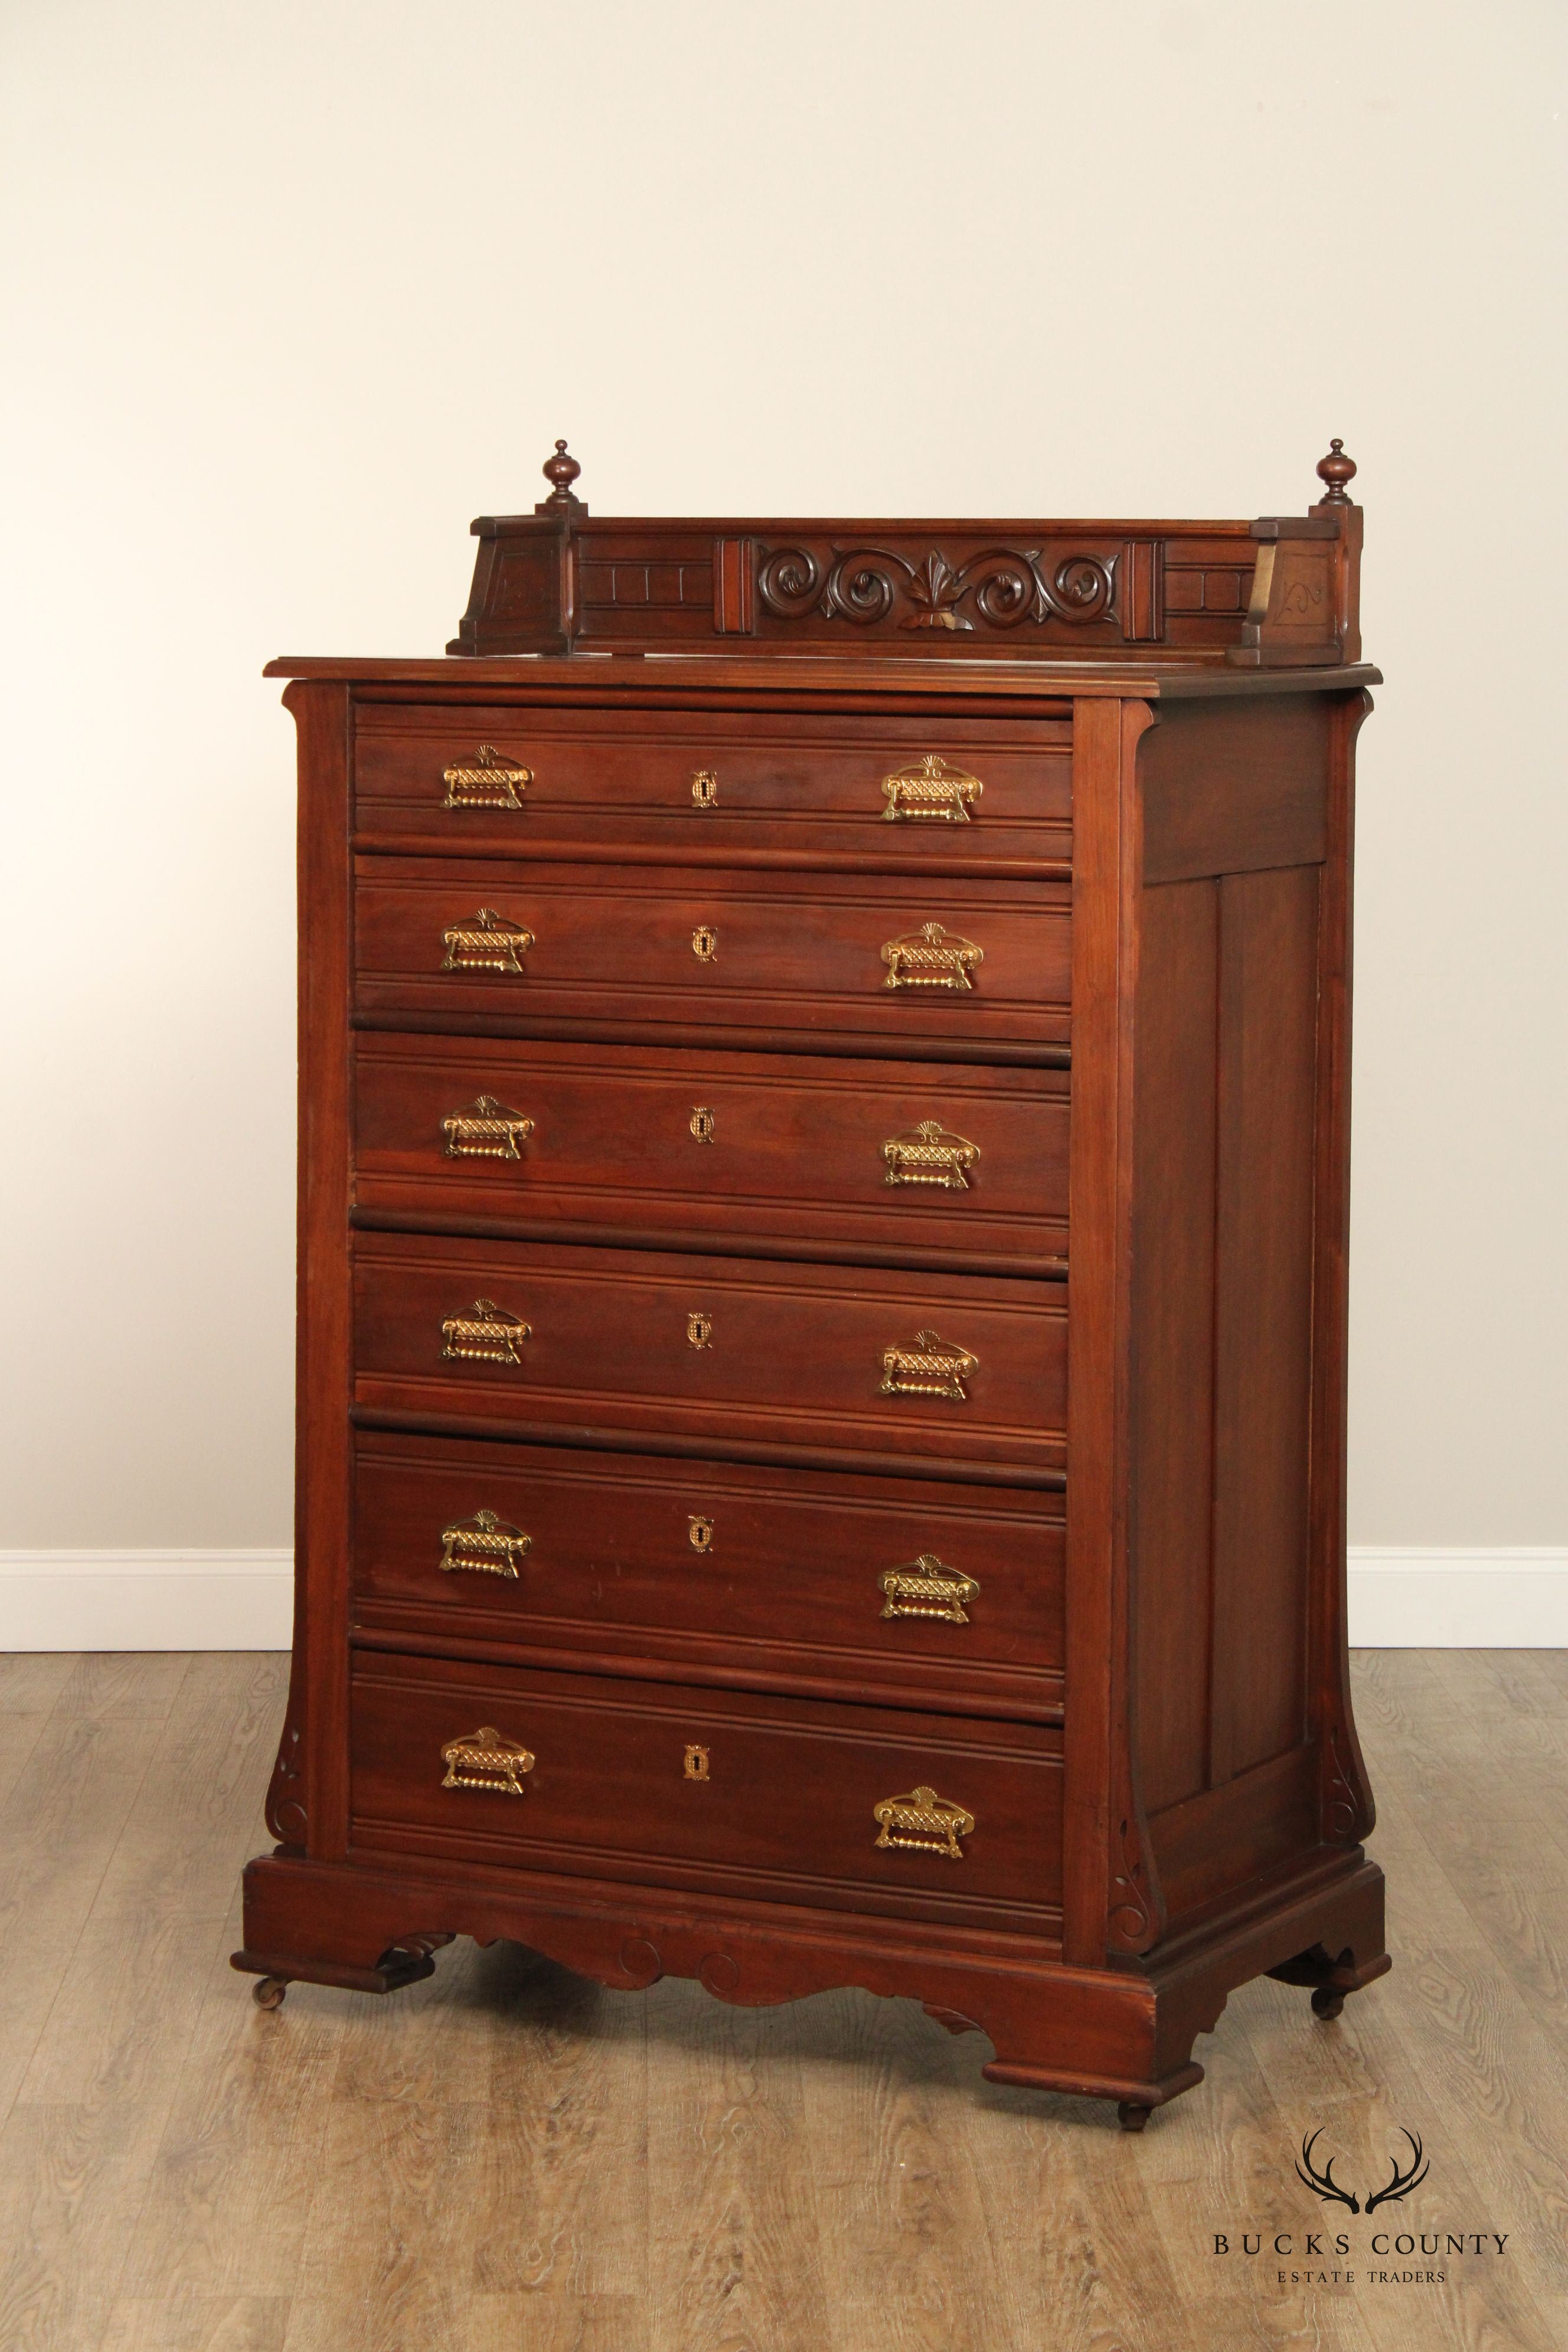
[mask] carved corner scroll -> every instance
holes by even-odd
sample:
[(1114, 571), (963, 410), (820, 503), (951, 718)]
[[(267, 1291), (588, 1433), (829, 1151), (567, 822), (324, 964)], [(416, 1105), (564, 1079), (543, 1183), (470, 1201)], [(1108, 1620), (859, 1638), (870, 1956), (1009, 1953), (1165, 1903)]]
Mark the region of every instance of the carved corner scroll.
[(1366, 1838), (1374, 1825), (1375, 1814), (1370, 1787), (1354, 1735), (1348, 1723), (1331, 1722), (1320, 1756), (1320, 1809), (1322, 1834), (1328, 1843), (1354, 1845)]
[(1110, 1949), (1132, 1956), (1148, 1950), (1163, 1931), (1163, 1905), (1153, 1885), (1132, 1815), (1121, 1819), (1113, 1841), (1107, 1937)]
[[(293, 1688), (266, 1801), (265, 1817), (269, 1832), (282, 1847), (302, 1852), (306, 1848), (308, 1830), (302, 1716), (296, 1711)], [(297, 1679), (301, 1667), (297, 1654), (294, 1671)]]

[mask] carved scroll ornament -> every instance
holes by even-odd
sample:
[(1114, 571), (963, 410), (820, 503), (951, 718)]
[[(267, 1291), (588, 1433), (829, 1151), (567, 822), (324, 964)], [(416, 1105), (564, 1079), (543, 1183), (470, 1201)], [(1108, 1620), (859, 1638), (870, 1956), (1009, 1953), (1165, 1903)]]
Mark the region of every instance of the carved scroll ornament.
[(1104, 620), (1113, 612), (1116, 559), (1073, 552), (1050, 562), (1040, 550), (986, 549), (956, 565), (937, 550), (917, 563), (889, 549), (833, 549), (823, 559), (804, 545), (758, 552), (757, 589), (764, 609), (784, 621), (816, 616), (867, 627), (898, 615), (901, 629), (973, 632), (977, 623), (999, 631), (1052, 620), (1079, 625)]

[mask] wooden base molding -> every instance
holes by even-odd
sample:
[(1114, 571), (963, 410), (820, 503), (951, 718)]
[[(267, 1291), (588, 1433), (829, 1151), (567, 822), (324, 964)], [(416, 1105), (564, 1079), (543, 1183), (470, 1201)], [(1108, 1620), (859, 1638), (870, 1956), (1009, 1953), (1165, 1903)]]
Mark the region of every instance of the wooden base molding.
[(279, 1853), (252, 1861), (245, 1874), (245, 1945), (231, 1965), (259, 1979), (258, 2000), (275, 2007), (290, 1979), (381, 1994), (430, 1975), (433, 1950), (463, 1933), (486, 1945), (504, 1937), (617, 1990), (644, 1990), (665, 1975), (694, 1979), (717, 1998), (742, 2006), (767, 2006), (848, 1985), (886, 1996), (916, 1998), (952, 2032), (983, 2032), (996, 2053), (981, 2070), (989, 2081), (1120, 2103), (1129, 2129), (1204, 2078), (1192, 2045), (1214, 2027), (1231, 1990), (1263, 1972), (1343, 1997), (1384, 1973), (1383, 1874), (1358, 1852), (1258, 1891), (1250, 1903), (1206, 1920), (1144, 1962), (1106, 1969), (1069, 1968), (1047, 1942), (779, 1906), (742, 1912), (722, 1901), (520, 1872), (453, 1871), (410, 1857), (393, 1873)]

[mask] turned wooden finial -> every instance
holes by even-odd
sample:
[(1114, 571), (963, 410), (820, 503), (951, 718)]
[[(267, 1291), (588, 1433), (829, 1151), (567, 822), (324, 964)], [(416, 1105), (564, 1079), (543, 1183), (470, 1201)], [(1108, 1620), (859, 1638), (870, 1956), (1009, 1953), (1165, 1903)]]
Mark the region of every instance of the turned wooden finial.
[(1350, 503), (1347, 486), (1358, 470), (1356, 463), (1343, 454), (1343, 443), (1339, 437), (1331, 440), (1330, 452), (1317, 464), (1316, 472), (1326, 487), (1321, 503)]
[(582, 471), (580, 466), (567, 452), (567, 445), (565, 439), (556, 439), (553, 455), (544, 462), (542, 470), (552, 486), (549, 498), (535, 509), (540, 513), (581, 509), (584, 504), (574, 494), (572, 486)]

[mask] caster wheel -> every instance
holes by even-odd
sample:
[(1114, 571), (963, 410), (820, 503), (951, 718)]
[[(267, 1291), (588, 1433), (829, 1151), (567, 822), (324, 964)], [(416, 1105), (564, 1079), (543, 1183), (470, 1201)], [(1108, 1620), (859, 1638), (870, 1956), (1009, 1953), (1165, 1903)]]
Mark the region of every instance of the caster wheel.
[(253, 1987), (253, 1999), (258, 2006), (266, 2011), (275, 2011), (283, 2003), (289, 1979), (268, 1975), (258, 1979)]
[(1319, 1987), (1311, 1992), (1311, 2005), (1314, 2014), (1320, 2021), (1328, 2021), (1339, 2017), (1344, 2006), (1344, 1994), (1330, 1987)]
[(1132, 2101), (1122, 2101), (1118, 2105), (1118, 2115), (1121, 2126), (1124, 2132), (1142, 2133), (1146, 2126), (1152, 2110), (1149, 2106)]

